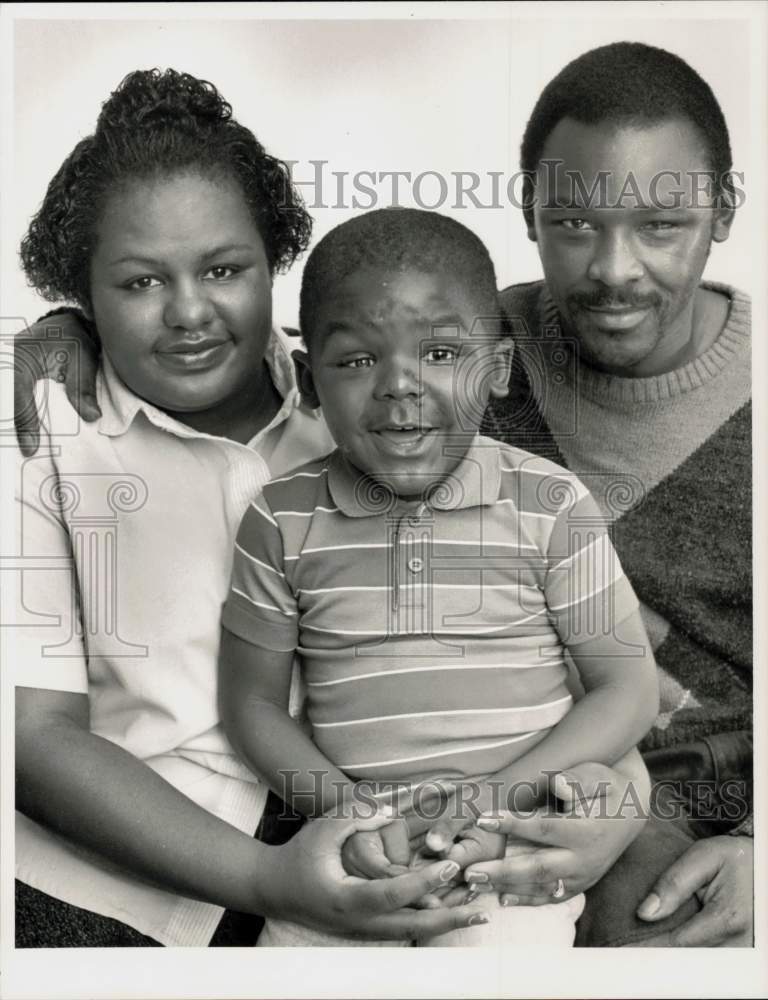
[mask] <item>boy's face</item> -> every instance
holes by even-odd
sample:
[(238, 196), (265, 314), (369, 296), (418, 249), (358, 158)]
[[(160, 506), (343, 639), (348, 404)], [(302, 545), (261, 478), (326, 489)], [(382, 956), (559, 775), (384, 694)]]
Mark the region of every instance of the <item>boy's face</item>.
[(339, 449), (356, 468), (389, 485), (400, 496), (418, 496), (453, 470), (463, 458), (480, 425), (489, 397), (506, 395), (512, 344), (482, 321), (483, 312), (461, 280), (452, 275), (365, 269), (353, 274), (332, 288), (318, 308), (311, 337), (310, 358), (299, 358), (303, 393), (311, 405), (320, 405)]

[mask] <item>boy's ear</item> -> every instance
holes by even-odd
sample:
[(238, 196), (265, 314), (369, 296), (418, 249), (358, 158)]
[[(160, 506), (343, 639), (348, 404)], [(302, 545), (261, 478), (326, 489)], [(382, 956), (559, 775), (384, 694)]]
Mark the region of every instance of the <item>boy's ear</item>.
[(309, 408), (316, 409), (320, 407), (320, 402), (316, 392), (308, 355), (305, 351), (296, 350), (291, 353), (295, 367), (296, 377), (302, 400)]
[(495, 347), (495, 364), (490, 379), (490, 395), (495, 398), (502, 398), (508, 395), (512, 361), (514, 352), (514, 343), (510, 337), (503, 337)]

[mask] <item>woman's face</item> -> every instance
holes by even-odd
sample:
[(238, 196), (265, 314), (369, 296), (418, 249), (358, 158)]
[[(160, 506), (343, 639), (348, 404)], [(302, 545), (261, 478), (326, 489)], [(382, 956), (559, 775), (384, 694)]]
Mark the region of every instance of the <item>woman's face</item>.
[(118, 374), (134, 393), (166, 411), (184, 414), (225, 407), (262, 377), (264, 353), (271, 329), (271, 278), (264, 245), (238, 185), (233, 180), (205, 178), (195, 174), (177, 174), (164, 178), (132, 181), (110, 195), (98, 226), (96, 246), (90, 265), (91, 307), (102, 345)]

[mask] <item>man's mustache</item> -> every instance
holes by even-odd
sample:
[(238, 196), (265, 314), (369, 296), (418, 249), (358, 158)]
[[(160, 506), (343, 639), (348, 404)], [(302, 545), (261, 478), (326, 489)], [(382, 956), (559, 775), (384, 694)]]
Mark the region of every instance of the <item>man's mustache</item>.
[(637, 309), (658, 307), (661, 303), (661, 297), (656, 293), (649, 293), (641, 295), (629, 290), (622, 291), (604, 289), (590, 292), (574, 292), (567, 297), (569, 305), (584, 309)]

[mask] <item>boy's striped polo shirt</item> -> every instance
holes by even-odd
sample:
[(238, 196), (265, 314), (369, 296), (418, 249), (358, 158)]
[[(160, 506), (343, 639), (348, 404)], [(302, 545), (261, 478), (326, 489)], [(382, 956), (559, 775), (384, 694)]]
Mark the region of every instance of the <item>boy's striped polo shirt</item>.
[(431, 779), (460, 779), (494, 773), (528, 750), (565, 715), (571, 705), (564, 648), (609, 631), (637, 608), (636, 598), (616, 559), (602, 515), (577, 477), (549, 461), (477, 436), (457, 467), (424, 502), (404, 501), (350, 466), (338, 451), (267, 485), (245, 514), (237, 540), (232, 586), (222, 619), (225, 627), (248, 642), (275, 650), (299, 650), (308, 693), (308, 712), (315, 742), (331, 761), (355, 779), (416, 782)]

